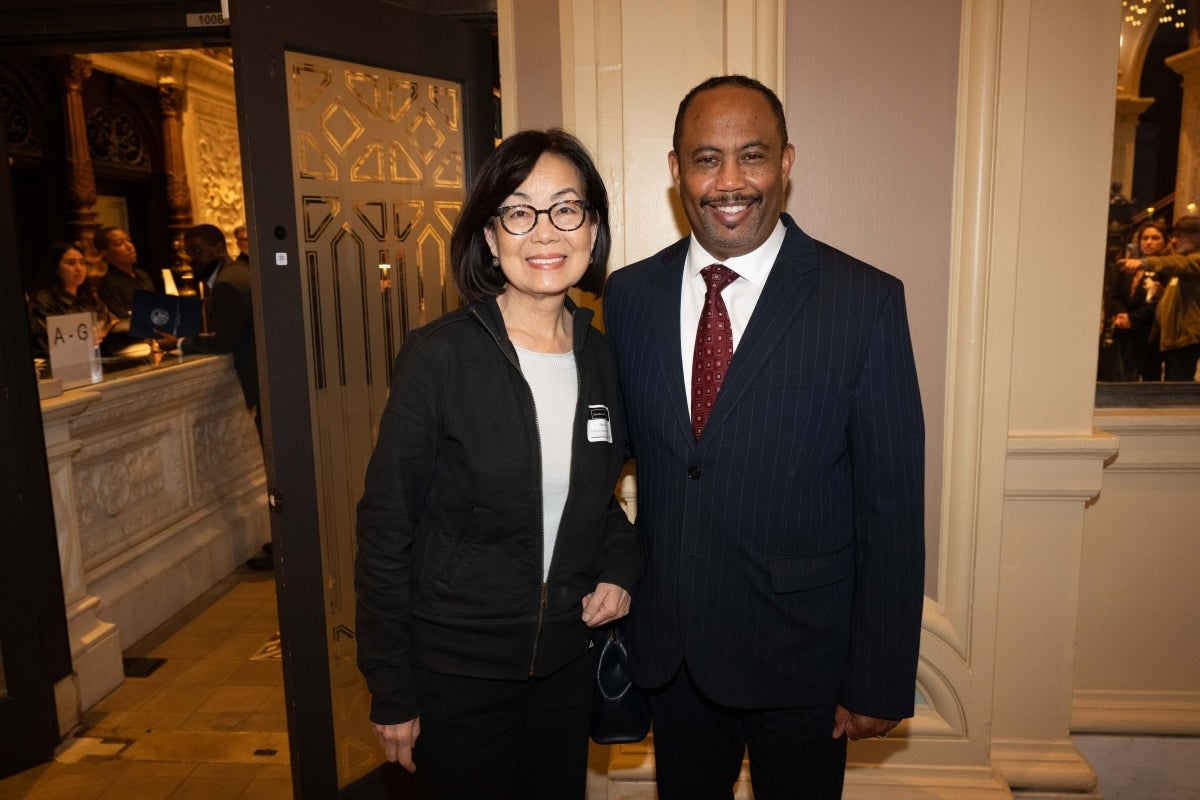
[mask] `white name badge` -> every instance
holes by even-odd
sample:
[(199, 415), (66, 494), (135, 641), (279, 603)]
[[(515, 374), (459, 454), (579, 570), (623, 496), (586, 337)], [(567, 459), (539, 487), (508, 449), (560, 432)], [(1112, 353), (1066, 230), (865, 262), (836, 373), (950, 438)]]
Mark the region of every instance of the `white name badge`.
[(588, 405), (587, 436), (589, 442), (603, 442), (612, 443), (612, 437), (609, 410), (605, 405)]
[(91, 313), (84, 312), (73, 314), (48, 316), (46, 320), (50, 364), (53, 377), (61, 381), (64, 389), (68, 389), (100, 382), (102, 378), (101, 363), (93, 332), (94, 319)]

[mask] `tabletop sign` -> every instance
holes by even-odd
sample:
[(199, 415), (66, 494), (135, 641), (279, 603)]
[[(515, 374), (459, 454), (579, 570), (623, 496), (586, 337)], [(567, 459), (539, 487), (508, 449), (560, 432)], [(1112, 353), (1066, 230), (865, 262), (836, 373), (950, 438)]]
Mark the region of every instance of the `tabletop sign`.
[(73, 314), (47, 316), (46, 321), (50, 363), (53, 377), (61, 381), (64, 389), (68, 389), (100, 382), (102, 378), (101, 360), (93, 335), (93, 314), (86, 312)]

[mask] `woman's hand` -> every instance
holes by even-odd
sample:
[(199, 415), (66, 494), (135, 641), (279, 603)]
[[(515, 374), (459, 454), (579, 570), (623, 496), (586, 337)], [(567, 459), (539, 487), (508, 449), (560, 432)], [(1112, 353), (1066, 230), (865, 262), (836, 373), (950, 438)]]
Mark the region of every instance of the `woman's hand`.
[(1116, 261), (1123, 272), (1132, 273), (1144, 268), (1144, 263), (1143, 259), (1135, 258), (1123, 258)]
[(420, 733), (420, 723), (419, 717), (406, 722), (386, 725), (373, 722), (374, 729), (387, 761), (398, 762), (409, 772), (415, 772), (416, 767), (412, 756), (412, 752)]
[(628, 591), (615, 584), (602, 582), (597, 584), (595, 590), (582, 598), (582, 619), (588, 627), (596, 628), (621, 618), (628, 614), (631, 603), (631, 597)]

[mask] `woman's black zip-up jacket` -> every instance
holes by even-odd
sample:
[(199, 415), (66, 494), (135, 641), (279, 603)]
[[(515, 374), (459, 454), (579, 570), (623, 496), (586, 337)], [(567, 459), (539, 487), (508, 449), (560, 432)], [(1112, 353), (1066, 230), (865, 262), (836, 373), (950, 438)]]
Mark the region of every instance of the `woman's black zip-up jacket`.
[(626, 455), (627, 430), (611, 344), (591, 323), (592, 312), (566, 301), (573, 316), (574, 351), (579, 387), (574, 425), (569, 490), (547, 578), (543, 584), (543, 530), (540, 444), (534, 401), (494, 299), (451, 312), (408, 335), (395, 364), (390, 394), (357, 509), (356, 612), (357, 659), (372, 695), (371, 720), (382, 725), (404, 722), (420, 715), (411, 668), (482, 678), (519, 679), (548, 674), (582, 655), (592, 646), (594, 633), (581, 622), (582, 598), (601, 582), (617, 584), (632, 594), (643, 570), (644, 546), (612, 494)]

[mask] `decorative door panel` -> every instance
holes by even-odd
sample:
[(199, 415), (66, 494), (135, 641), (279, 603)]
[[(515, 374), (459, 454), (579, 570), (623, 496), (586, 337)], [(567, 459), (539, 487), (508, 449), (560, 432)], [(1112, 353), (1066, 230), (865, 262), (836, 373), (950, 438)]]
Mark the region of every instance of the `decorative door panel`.
[(378, 749), (368, 720), (369, 696), (355, 663), (353, 570), (355, 508), (389, 389), (393, 360), (407, 332), (458, 306), (449, 263), (450, 235), (465, 194), (461, 89), (456, 83), (304, 54), (286, 53), (300, 264), (308, 335), (309, 385), (317, 479), (330, 673), (339, 780), (351, 781), (378, 765)]

